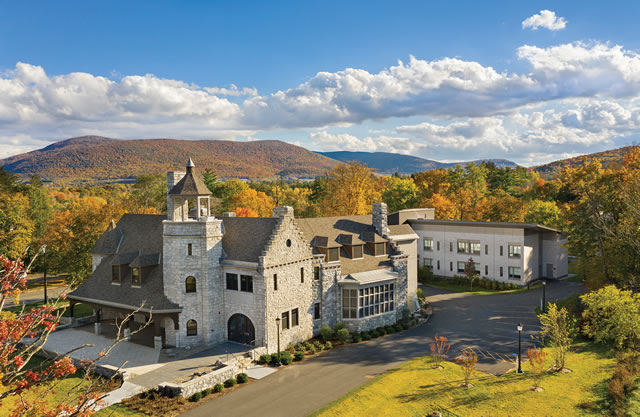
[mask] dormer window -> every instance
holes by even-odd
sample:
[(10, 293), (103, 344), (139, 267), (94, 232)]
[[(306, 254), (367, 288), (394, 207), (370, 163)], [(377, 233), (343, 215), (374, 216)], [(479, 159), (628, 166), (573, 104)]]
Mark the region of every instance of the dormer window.
[(141, 286), (141, 270), (139, 267), (136, 267), (132, 268), (132, 286)]
[(327, 257), (327, 261), (330, 262), (334, 262), (339, 260), (339, 248), (329, 248), (328, 250)]
[(363, 256), (363, 246), (361, 245), (357, 245), (352, 247), (352, 258), (355, 259), (362, 258)]
[(385, 255), (386, 251), (386, 244), (384, 243), (376, 243), (375, 246), (375, 256), (378, 256)]
[(112, 283), (115, 284), (120, 284), (121, 280), (120, 271), (120, 265), (112, 265)]

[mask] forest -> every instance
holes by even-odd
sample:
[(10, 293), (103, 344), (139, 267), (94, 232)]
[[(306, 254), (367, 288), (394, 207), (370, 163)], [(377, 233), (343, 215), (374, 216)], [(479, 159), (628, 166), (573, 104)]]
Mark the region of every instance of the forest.
[[(565, 167), (552, 179), (546, 180), (533, 170), (521, 167), (498, 167), (491, 163), (472, 164), (446, 169), (437, 169), (406, 176), (383, 176), (356, 162), (341, 164), (309, 182), (219, 180), (214, 166), (198, 171), (213, 196), (215, 216), (232, 211), (238, 216), (269, 217), (274, 206), (285, 205), (292, 206), (297, 217), (335, 216), (369, 214), (373, 202), (384, 201), (391, 212), (407, 208), (434, 207), (436, 219), (502, 222), (529, 222), (561, 229), (569, 235), (569, 252), (577, 261), (590, 287), (595, 288), (611, 283), (626, 287), (637, 287), (640, 264), (640, 150), (636, 146), (627, 152), (623, 162), (605, 167), (597, 160), (588, 160)], [(26, 184), (14, 175), (0, 169), (0, 253), (12, 259), (28, 259), (46, 244), (49, 269), (78, 282), (87, 278), (91, 270), (90, 250), (112, 220), (117, 221), (125, 213), (161, 214), (166, 212), (166, 181), (164, 175), (140, 175), (134, 184), (110, 184), (98, 186), (46, 186), (36, 175)], [(39, 257), (33, 267), (37, 271), (42, 261)]]

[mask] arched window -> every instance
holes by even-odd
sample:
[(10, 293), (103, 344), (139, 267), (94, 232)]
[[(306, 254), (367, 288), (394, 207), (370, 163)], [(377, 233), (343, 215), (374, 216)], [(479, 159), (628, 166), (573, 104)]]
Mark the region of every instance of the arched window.
[(187, 336), (196, 336), (197, 334), (197, 322), (194, 320), (188, 320), (187, 323)]
[(196, 291), (196, 281), (195, 277), (191, 276), (190, 276), (186, 278), (185, 283), (185, 289), (187, 293), (195, 293)]

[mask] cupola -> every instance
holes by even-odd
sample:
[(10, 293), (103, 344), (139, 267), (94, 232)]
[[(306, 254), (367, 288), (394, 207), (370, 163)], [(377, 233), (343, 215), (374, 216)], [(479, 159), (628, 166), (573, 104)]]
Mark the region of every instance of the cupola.
[(168, 215), (172, 221), (182, 221), (197, 220), (210, 217), (211, 205), (210, 199), (211, 193), (200, 177), (194, 172), (195, 165), (190, 157), (186, 166), (186, 174), (180, 180), (169, 192), (169, 197), (173, 203), (170, 208), (174, 211)]

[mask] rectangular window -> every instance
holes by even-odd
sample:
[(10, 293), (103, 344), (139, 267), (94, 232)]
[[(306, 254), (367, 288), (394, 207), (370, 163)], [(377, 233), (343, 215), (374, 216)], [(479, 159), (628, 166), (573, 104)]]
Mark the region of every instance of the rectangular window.
[(245, 275), (241, 275), (240, 280), (240, 290), (246, 292), (253, 292), (253, 277), (251, 276)]
[(354, 259), (363, 257), (363, 249), (362, 245), (355, 245), (357, 246), (353, 246), (353, 257)]
[(358, 315), (358, 291), (355, 289), (343, 289), (342, 293), (343, 297), (342, 301), (343, 319), (356, 319)]
[(192, 256), (192, 244), (190, 243), (188, 243), (188, 249), (187, 247), (188, 256)]
[(521, 268), (519, 267), (510, 267), (508, 268), (509, 274), (509, 279), (520, 280), (521, 278)]
[(460, 273), (464, 273), (465, 271), (465, 264), (467, 263), (459, 261), (458, 263), (457, 261), (457, 272)]
[(339, 259), (339, 248), (329, 248), (328, 251), (328, 262), (332, 262), (340, 260)]
[(394, 293), (393, 284), (386, 284), (384, 285), (379, 285), (362, 289), (359, 292), (359, 307), (360, 305), (359, 316), (361, 318), (393, 311), (394, 307)]
[(226, 275), (226, 283), (227, 287), (225, 287), (229, 290), (238, 290), (238, 274), (228, 273)]
[(466, 253), (468, 252), (467, 247), (467, 242), (462, 241), (458, 241), (457, 244), (457, 252), (460, 253)]
[(319, 266), (315, 266), (314, 269), (314, 280), (319, 280), (320, 278), (320, 268)]
[(314, 306), (314, 320), (318, 320), (321, 318), (320, 311), (320, 303), (315, 303)]
[(289, 321), (289, 311), (282, 313), (282, 330), (288, 329), (290, 328)]
[(474, 269), (477, 274), (480, 274), (481, 270), (481, 265), (478, 263), (474, 263)]
[(503, 277), (503, 269), (502, 265), (499, 269), (499, 273), (500, 277)]
[(433, 249), (433, 239), (429, 238), (424, 238), (423, 241), (423, 249), (426, 251), (432, 251)]
[(438, 260), (437, 263), (437, 270), (440, 270), (440, 260)]
[(298, 309), (296, 308), (291, 311), (291, 326), (294, 327), (299, 325), (298, 313)]
[(300, 275), (301, 283), (304, 283), (304, 268), (301, 267), (300, 270)]
[(453, 271), (453, 262), (450, 262), (450, 271)]
[(509, 253), (509, 257), (512, 258), (520, 258), (521, 256), (521, 246), (518, 244), (509, 244), (508, 247)]
[(118, 285), (121, 281), (120, 274), (120, 265), (112, 265), (112, 283), (118, 283)]
[(470, 242), (470, 250), (472, 254), (477, 254), (478, 256), (481, 252), (481, 246), (480, 242)]
[(485, 265), (485, 275), (488, 275), (488, 265)]
[(485, 244), (485, 255), (488, 255), (488, 245)]
[(133, 268), (132, 269), (132, 286), (141, 286), (141, 279), (140, 268), (136, 267), (135, 267)]
[(377, 256), (386, 254), (385, 253), (385, 248), (386, 244), (384, 243), (376, 243), (375, 246), (375, 255)]
[(274, 287), (274, 291), (277, 291), (278, 289), (278, 279), (277, 274), (275, 274), (273, 275)]
[(437, 251), (440, 251), (440, 241), (437, 241)]
[(500, 249), (500, 256), (503, 256), (503, 247), (501, 244)]
[(457, 253), (479, 254), (481, 253), (481, 246), (480, 242), (474, 241), (457, 241)]
[(426, 266), (429, 270), (433, 271), (433, 260), (428, 258), (425, 258), (423, 261), (425, 268)]
[(450, 242), (450, 246), (449, 244), (450, 248), (450, 252), (453, 252), (453, 242)]

